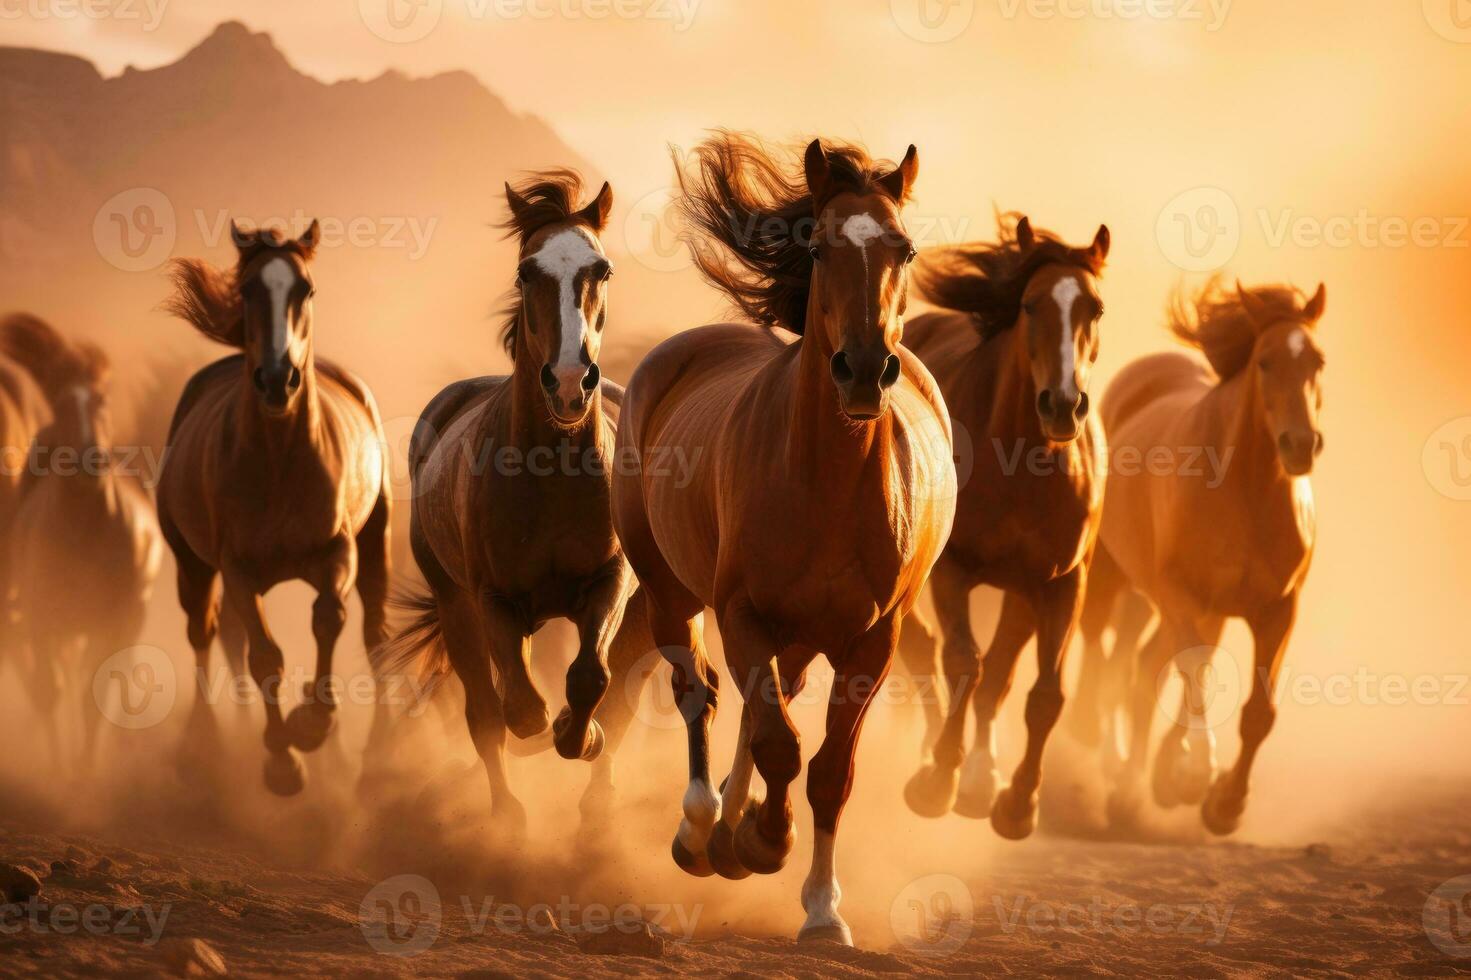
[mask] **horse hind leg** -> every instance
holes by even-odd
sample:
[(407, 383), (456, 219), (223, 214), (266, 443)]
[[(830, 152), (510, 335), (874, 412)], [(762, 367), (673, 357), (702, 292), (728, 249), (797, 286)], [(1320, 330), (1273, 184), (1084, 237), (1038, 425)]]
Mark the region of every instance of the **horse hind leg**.
[[(1104, 634), (1119, 612), (1119, 598), (1126, 588), (1122, 570), (1100, 542), (1097, 546), (1091, 562), (1078, 628), (1083, 640), (1083, 649), (1076, 690), (1067, 713), (1067, 730), (1078, 742), (1090, 747), (1103, 745), (1107, 727), (1106, 682), (1110, 659), (1104, 645)], [(1115, 642), (1116, 657), (1120, 644)]]
[[(187, 774), (194, 774), (216, 762), (222, 749), (222, 741), (212, 702), (212, 692), (219, 690), (210, 680), (210, 654), (215, 637), (220, 630), (221, 608), (218, 586), (219, 572), (197, 556), (169, 521), (165, 510), (160, 508), (161, 528), (176, 560), (178, 599), (187, 619), (187, 637), (195, 656), (196, 674), (196, 698), (187, 723), (186, 734), (180, 749), (179, 765)], [(235, 631), (224, 643), (228, 660), (233, 649), (229, 639), (244, 636), (244, 620), (232, 610), (227, 610)], [(230, 662), (235, 674), (226, 689), (233, 689), (233, 681), (245, 672), (243, 648), (233, 647), (240, 650), (240, 662)]]
[[(365, 651), (370, 653), (388, 640), (387, 611), (391, 569), (390, 561), (391, 507), (388, 495), (385, 491), (380, 496), (374, 510), (356, 538), (358, 562), (356, 585), (363, 609), (363, 638)], [(391, 730), (388, 690), (383, 679), (375, 677), (375, 698), (366, 754), (372, 760), (386, 755)]]
[(1163, 736), (1153, 764), (1152, 788), (1156, 803), (1164, 809), (1180, 805), (1197, 805), (1202, 802), (1217, 772), (1217, 740), (1208, 712), (1215, 685), (1211, 673), (1218, 668), (1214, 662), (1215, 647), (1223, 628), (1223, 620), (1212, 619), (1200, 624), (1188, 647), (1175, 653), (1175, 666), (1182, 683), (1180, 706), (1172, 725)]
[(916, 607), (905, 619), (901, 631), (897, 653), (907, 672), (916, 697), (923, 710), (924, 732), (922, 738), (922, 756), (927, 762), (931, 760), (934, 747), (940, 736), (946, 714), (946, 704), (941, 692), (941, 649), (935, 628)]

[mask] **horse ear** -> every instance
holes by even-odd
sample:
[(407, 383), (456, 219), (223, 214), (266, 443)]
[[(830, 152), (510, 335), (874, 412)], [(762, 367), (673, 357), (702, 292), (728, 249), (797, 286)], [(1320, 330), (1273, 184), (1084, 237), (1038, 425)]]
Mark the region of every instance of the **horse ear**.
[(895, 201), (902, 204), (908, 199), (918, 171), (917, 148), (911, 144), (901, 162), (895, 170), (881, 178), (880, 182)]
[(804, 160), (804, 172), (809, 191), (815, 199), (822, 199), (830, 174), (830, 165), (820, 139), (814, 139), (806, 149)]
[(1036, 240), (1029, 218), (1023, 215), (1018, 222), (1016, 229), (1016, 238), (1021, 251), (1029, 251), (1035, 246)]
[(598, 232), (602, 232), (607, 224), (613, 202), (613, 196), (609, 182), (605, 181), (597, 197), (586, 207), (580, 212), (580, 216)]
[(1317, 322), (1323, 314), (1326, 302), (1326, 287), (1321, 281), (1315, 293), (1305, 306), (1303, 310), (1303, 317), (1310, 322)]
[(1107, 256), (1111, 245), (1111, 233), (1106, 225), (1101, 224), (1090, 247), (1090, 256), (1096, 265), (1101, 267)]
[(514, 190), (510, 184), (505, 182), (505, 193), (508, 206), (514, 221), (519, 225), (524, 225), (528, 211), (530, 206), (526, 200)]
[(306, 231), (297, 241), (305, 258), (312, 259), (321, 241), (321, 229), (319, 220), (314, 219)]
[(1269, 312), (1257, 297), (1243, 286), (1238, 279), (1236, 283), (1238, 298), (1251, 320), (1259, 326), (1265, 326), (1271, 318)]
[(257, 233), (242, 229), (236, 221), (232, 218), (230, 222), (230, 231), (231, 239), (238, 251), (243, 251), (256, 241)]

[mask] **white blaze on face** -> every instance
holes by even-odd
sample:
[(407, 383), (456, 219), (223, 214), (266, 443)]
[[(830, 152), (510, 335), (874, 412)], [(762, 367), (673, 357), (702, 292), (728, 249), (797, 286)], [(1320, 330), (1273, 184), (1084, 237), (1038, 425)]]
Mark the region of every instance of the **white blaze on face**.
[(91, 393), (89, 389), (82, 385), (77, 385), (72, 388), (71, 393), (77, 403), (80, 447), (84, 449), (90, 447), (94, 444), (94, 436), (90, 411)]
[(543, 272), (558, 282), (560, 299), (560, 330), (561, 344), (552, 367), (580, 365), (580, 352), (586, 340), (590, 327), (577, 293), (576, 282), (581, 271), (603, 258), (589, 233), (581, 227), (573, 227), (551, 235), (531, 258)]
[(1082, 290), (1075, 277), (1067, 276), (1054, 283), (1051, 295), (1060, 312), (1061, 334), (1061, 385), (1064, 395), (1070, 398), (1078, 395), (1076, 380), (1076, 340), (1074, 336), (1072, 314), (1073, 307)]
[(284, 356), (288, 351), (288, 336), (287, 307), (291, 290), (297, 281), (297, 276), (293, 266), (287, 259), (277, 257), (270, 260), (262, 269), (260, 277), (270, 296), (271, 308), (271, 352)]
[(883, 228), (870, 214), (862, 213), (847, 217), (840, 230), (840, 234), (859, 249), (862, 257), (865, 274), (864, 290), (865, 312), (868, 322), (872, 321), (869, 299), (868, 279), (869, 275), (868, 245), (883, 236)]
[(1308, 340), (1306, 335), (1303, 330), (1299, 328), (1292, 331), (1287, 338), (1289, 349), (1293, 358), (1298, 358), (1302, 356), (1307, 347)]

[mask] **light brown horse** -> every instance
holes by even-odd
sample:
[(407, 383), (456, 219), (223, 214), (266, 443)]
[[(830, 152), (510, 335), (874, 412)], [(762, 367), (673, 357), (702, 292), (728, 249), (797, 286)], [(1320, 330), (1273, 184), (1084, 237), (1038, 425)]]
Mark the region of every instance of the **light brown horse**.
[[(948, 714), (932, 746), (933, 755), (908, 784), (905, 797), (914, 811), (933, 818), (955, 809), (965, 816), (990, 817), (997, 834), (1019, 840), (1034, 828), (1043, 749), (1064, 705), (1060, 670), (1082, 606), (1101, 505), (1104, 474), (1101, 435), (1089, 410), (1089, 379), (1099, 348), (1099, 322), (1104, 308), (1096, 284), (1109, 249), (1109, 231), (1101, 225), (1089, 247), (1072, 248), (1050, 233), (1033, 230), (1026, 216), (1003, 221), (999, 242), (943, 249), (920, 263), (915, 282), (921, 294), (947, 311), (919, 316), (906, 326), (906, 343), (935, 375), (956, 427), (968, 431), (974, 447), (974, 468), (961, 490), (954, 529), (931, 578), (950, 700)], [(1018, 655), (1035, 632), (1039, 672), (1026, 704), (1027, 748), (1009, 786), (997, 793), (995, 716), (1012, 683)], [(982, 664), (970, 621), (970, 593), (982, 583), (1005, 591), (1000, 621)], [(901, 652), (914, 675), (935, 674), (937, 645), (923, 621), (913, 616), (906, 624)], [(967, 707), (974, 698), (976, 741), (968, 756), (964, 747)]]
[(567, 759), (593, 759), (603, 747), (603, 733), (592, 717), (608, 686), (607, 654), (634, 583), (614, 530), (610, 501), (616, 412), (622, 389), (602, 380), (597, 362), (603, 340), (612, 267), (599, 240), (613, 203), (607, 183), (592, 202), (578, 209), (581, 181), (570, 171), (540, 173), (520, 188), (506, 187), (510, 230), (519, 240), (516, 292), (501, 340), (515, 363), (512, 375), (459, 381), (436, 396), (422, 414), (409, 451), (414, 493), (410, 544), (431, 591), (408, 600), (420, 616), (376, 658), (396, 670), (416, 661), (430, 675), (453, 668), (464, 685), (466, 723), (489, 776), (494, 818), (514, 840), (524, 832), (526, 813), (505, 780), (506, 728), (523, 740), (547, 730), (548, 708), (527, 671), (531, 635), (549, 618), (566, 617), (579, 629), (579, 650), (567, 673), (567, 704), (554, 725), (555, 748)]
[(27, 465), (28, 486), (7, 543), (17, 591), (17, 608), (33, 661), (32, 697), (49, 718), (55, 765), (74, 761), (62, 757), (57, 702), (66, 686), (76, 690), (83, 723), (81, 762), (85, 768), (93, 762), (100, 716), (89, 669), (136, 643), (142, 629), (147, 603), (160, 567), (162, 546), (150, 499), (133, 477), (118, 472), (113, 455), (111, 415), (106, 402), (110, 362), (100, 348), (86, 342), (70, 342), (38, 318), (17, 314), (0, 323), (0, 350), (37, 379), (49, 403), (54, 420), (36, 434)]
[[(333, 652), (346, 620), (346, 599), (355, 582), (364, 607), (364, 642), (370, 650), (384, 642), (390, 506), (384, 436), (376, 404), (363, 381), (314, 354), (313, 280), (308, 268), (319, 243), (320, 227), (315, 221), (302, 237), (291, 240), (272, 230), (245, 232), (231, 225), (238, 256), (235, 270), (225, 273), (193, 259), (173, 266), (177, 293), (166, 307), (210, 338), (243, 351), (202, 369), (185, 386), (174, 415), (158, 496), (160, 523), (178, 564), (178, 590), (200, 671), (205, 672), (218, 623), (217, 581), (223, 579), (224, 600), (246, 628), (250, 674), (262, 692), (266, 713), (266, 785), (278, 795), (294, 795), (304, 787), (304, 770), (294, 750), (312, 751), (321, 745), (334, 727), (337, 691), (332, 675)], [(262, 596), (276, 584), (300, 578), (318, 591), (311, 619), (317, 650), (315, 680), (307, 684), (303, 702), (283, 719), (281, 685), (285, 658), (263, 619)], [(193, 723), (213, 728), (212, 709), (200, 696)]]
[[(690, 776), (673, 857), (688, 873), (736, 878), (780, 870), (795, 843), (789, 788), (801, 771), (801, 748), (786, 706), (815, 656), (825, 653), (835, 669), (824, 742), (812, 760), (807, 786), (816, 828), (812, 868), (801, 893), (807, 918), (799, 937), (853, 941), (838, 909), (840, 894), (834, 864), (837, 821), (852, 789), (857, 738), (872, 698), (887, 675), (901, 626), (949, 532), (956, 492), (948, 415), (925, 366), (900, 345), (910, 263), (916, 253), (899, 216), (918, 170), (913, 146), (898, 167), (878, 168), (860, 149), (811, 143), (795, 179), (758, 142), (724, 133), (699, 147), (697, 173), (681, 173), (684, 214), (723, 254), (702, 246), (694, 252), (704, 275), (762, 326), (729, 322), (686, 331), (661, 344), (644, 359), (629, 385), (618, 435), (620, 455), (643, 461), (642, 473), (619, 472), (613, 485), (618, 532), (636, 573), (652, 640), (674, 669), (674, 689), (687, 723)], [(706, 605), (715, 609), (733, 679), (744, 702), (737, 753), (721, 797), (712, 785), (707, 748), (719, 682), (703, 646), (698, 623)], [(682, 451), (690, 472), (650, 464)], [(767, 785), (765, 801), (751, 800), (752, 765)]]
[(20, 508), (24, 491), (28, 484), (28, 458), (35, 435), (52, 418), (45, 397), (36, 380), (27, 369), (8, 357), (0, 355), (0, 659), (18, 651), (21, 629), (16, 613), (13, 580), (10, 566), (13, 550), (8, 544), (14, 519)]
[[(1162, 805), (1201, 804), (1205, 825), (1217, 835), (1234, 831), (1244, 810), (1251, 767), (1275, 719), (1274, 687), (1287, 647), (1316, 538), (1309, 474), (1324, 442), (1318, 425), (1324, 357), (1313, 335), (1326, 303), (1322, 284), (1308, 301), (1290, 287), (1272, 286), (1229, 291), (1212, 282), (1193, 304), (1175, 301), (1171, 326), (1178, 337), (1204, 352), (1209, 368), (1185, 354), (1158, 354), (1138, 360), (1119, 373), (1103, 398), (1102, 413), (1112, 458), (1101, 531), (1101, 545), (1084, 624), (1090, 652), (1102, 649), (1099, 635), (1122, 591), (1141, 592), (1160, 612), (1160, 624), (1137, 658), (1127, 699), (1130, 722), (1129, 753), (1110, 801), (1110, 813), (1118, 822), (1132, 819), (1137, 808), (1160, 681), (1173, 662), (1185, 685), (1180, 715), (1162, 740), (1154, 771), (1154, 796)], [(1255, 653), (1250, 695), (1241, 712), (1242, 749), (1236, 765), (1217, 778), (1214, 736), (1205, 712), (1212, 653), (1228, 617), (1242, 617), (1254, 633)], [(1132, 649), (1114, 653), (1132, 659)]]

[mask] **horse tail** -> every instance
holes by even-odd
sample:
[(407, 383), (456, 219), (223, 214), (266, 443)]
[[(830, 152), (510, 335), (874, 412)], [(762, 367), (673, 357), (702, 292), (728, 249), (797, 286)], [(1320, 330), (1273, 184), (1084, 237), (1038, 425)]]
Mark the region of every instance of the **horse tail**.
[(368, 653), (375, 676), (381, 677), (415, 673), (420, 681), (420, 701), (428, 701), (451, 669), (437, 599), (426, 589), (399, 589), (392, 597), (389, 605), (408, 614), (409, 620), (392, 638)]

